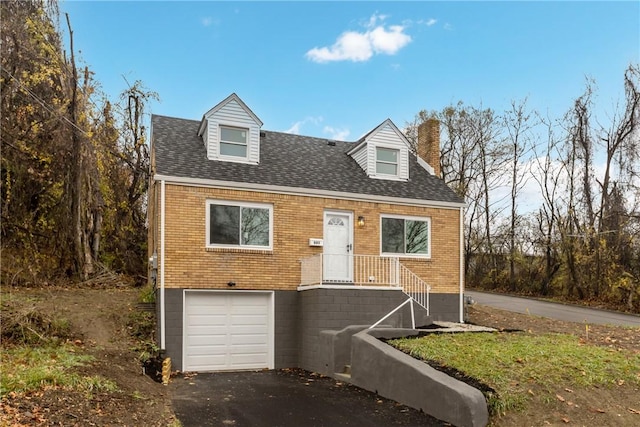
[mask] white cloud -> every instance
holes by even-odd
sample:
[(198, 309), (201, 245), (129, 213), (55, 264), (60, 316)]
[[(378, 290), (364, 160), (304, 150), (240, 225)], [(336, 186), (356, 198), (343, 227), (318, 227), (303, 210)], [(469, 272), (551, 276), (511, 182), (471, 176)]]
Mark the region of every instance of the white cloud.
[(375, 27), (378, 22), (382, 22), (388, 17), (387, 15), (377, 14), (373, 14), (369, 19), (368, 24), (365, 26), (370, 28)]
[(313, 117), (309, 116), (302, 120), (296, 122), (288, 129), (283, 132), (288, 133), (299, 135), (303, 125), (308, 124), (306, 123), (311, 123), (315, 125), (319, 125), (323, 120), (323, 116)]
[(374, 14), (365, 26), (366, 32), (348, 31), (341, 34), (333, 45), (329, 47), (315, 47), (304, 54), (309, 60), (320, 63), (349, 60), (355, 62), (363, 62), (368, 60), (375, 54), (382, 54), (393, 55), (413, 40), (405, 31), (405, 26), (399, 25), (393, 25), (385, 27), (384, 22), (387, 17), (383, 15)]
[(348, 136), (349, 136), (350, 132), (349, 130), (344, 128), (342, 129), (338, 128), (334, 128), (330, 126), (325, 126), (323, 130), (323, 132), (330, 135), (330, 139), (338, 140), (341, 141), (345, 141)]
[(432, 18), (425, 22), (426, 26), (432, 26), (436, 24), (437, 22), (437, 20)]
[(444, 24), (444, 29), (447, 30), (453, 30), (453, 26), (448, 22)]
[(385, 28), (381, 26), (377, 27), (369, 33), (371, 43), (375, 51), (387, 54), (392, 55), (411, 41), (411, 37), (403, 33), (404, 27), (399, 25), (389, 26), (389, 31), (385, 30)]
[(206, 27), (210, 26), (213, 22), (213, 19), (210, 17), (205, 17), (201, 19), (201, 24)]

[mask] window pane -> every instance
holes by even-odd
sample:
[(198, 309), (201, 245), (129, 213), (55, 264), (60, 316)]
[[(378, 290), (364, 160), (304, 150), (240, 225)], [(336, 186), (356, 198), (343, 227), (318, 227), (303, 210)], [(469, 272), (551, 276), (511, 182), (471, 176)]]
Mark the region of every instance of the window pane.
[(213, 203), (210, 207), (210, 243), (221, 244), (239, 244), (239, 228), (240, 208), (237, 206), (215, 205)]
[(246, 152), (247, 148), (246, 145), (242, 145), (225, 143), (220, 142), (220, 153), (221, 155), (241, 157), (246, 157)]
[(397, 163), (398, 155), (398, 150), (382, 148), (377, 148), (377, 160), (386, 162)]
[(397, 166), (396, 164), (384, 163), (377, 163), (376, 166), (376, 173), (380, 174), (397, 175)]
[(234, 142), (239, 143), (246, 144), (247, 140), (247, 130), (245, 129), (230, 128), (224, 127), (220, 127), (221, 135), (221, 141)]
[(423, 221), (405, 220), (406, 231), (406, 254), (428, 254), (428, 241), (429, 237), (428, 222)]
[(242, 245), (263, 246), (269, 246), (269, 209), (259, 208), (242, 208)]
[(382, 218), (382, 229), (381, 233), (382, 241), (382, 253), (404, 253), (404, 219), (386, 218)]

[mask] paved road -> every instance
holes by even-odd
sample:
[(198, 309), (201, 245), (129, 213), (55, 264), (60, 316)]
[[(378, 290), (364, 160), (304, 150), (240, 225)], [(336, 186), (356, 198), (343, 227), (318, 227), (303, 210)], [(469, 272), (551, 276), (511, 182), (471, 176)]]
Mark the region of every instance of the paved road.
[(629, 315), (610, 311), (587, 308), (570, 305), (549, 302), (526, 298), (522, 298), (490, 293), (471, 291), (465, 291), (465, 295), (471, 297), (476, 303), (504, 310), (550, 318), (559, 320), (583, 323), (640, 327), (640, 316)]

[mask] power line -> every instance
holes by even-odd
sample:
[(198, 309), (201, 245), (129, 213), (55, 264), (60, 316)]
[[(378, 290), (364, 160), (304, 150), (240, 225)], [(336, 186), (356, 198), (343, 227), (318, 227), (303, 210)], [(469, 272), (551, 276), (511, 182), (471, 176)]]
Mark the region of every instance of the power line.
[(46, 110), (51, 114), (66, 122), (74, 128), (79, 131), (85, 136), (89, 138), (89, 134), (78, 126), (73, 122), (66, 117), (62, 115), (55, 111), (53, 107), (49, 105), (34, 93), (19, 79), (3, 67), (0, 64), (0, 69), (17, 82), (20, 87), (30, 96), (35, 100)]

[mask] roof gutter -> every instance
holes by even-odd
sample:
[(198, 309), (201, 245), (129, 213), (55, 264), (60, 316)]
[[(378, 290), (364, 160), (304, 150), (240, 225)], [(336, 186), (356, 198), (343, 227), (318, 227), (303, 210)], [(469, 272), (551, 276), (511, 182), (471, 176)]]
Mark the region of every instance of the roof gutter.
[(199, 178), (180, 177), (157, 174), (153, 178), (158, 181), (165, 181), (173, 184), (213, 188), (232, 189), (269, 193), (286, 194), (310, 197), (319, 197), (324, 198), (329, 197), (337, 199), (363, 201), (375, 203), (391, 203), (399, 205), (426, 207), (433, 207), (449, 209), (459, 209), (465, 206), (465, 202), (453, 202), (416, 199), (374, 195), (358, 193), (352, 193), (327, 190), (303, 188), (251, 183), (203, 179)]

